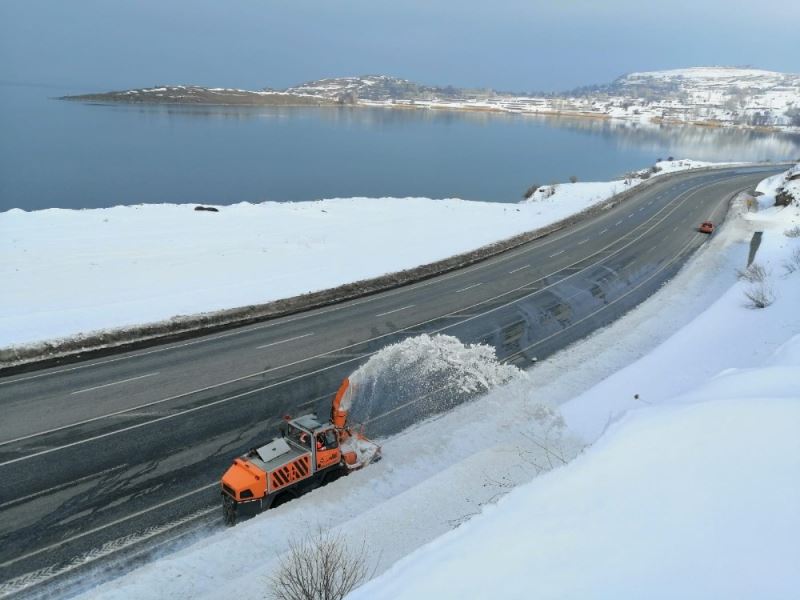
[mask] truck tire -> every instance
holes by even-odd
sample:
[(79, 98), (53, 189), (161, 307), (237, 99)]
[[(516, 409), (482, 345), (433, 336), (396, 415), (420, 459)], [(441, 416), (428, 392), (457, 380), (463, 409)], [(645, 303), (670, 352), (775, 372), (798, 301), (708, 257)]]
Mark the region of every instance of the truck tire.
[(227, 496), (223, 496), (223, 515), (224, 521), (226, 525), (231, 527), (235, 525), (237, 520), (237, 505), (236, 501), (231, 498)]

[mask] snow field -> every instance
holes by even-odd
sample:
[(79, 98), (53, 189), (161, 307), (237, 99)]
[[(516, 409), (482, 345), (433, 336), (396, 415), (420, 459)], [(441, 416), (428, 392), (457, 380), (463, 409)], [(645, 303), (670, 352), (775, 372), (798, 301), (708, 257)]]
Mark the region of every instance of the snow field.
[[(590, 450), (566, 467), (550, 473), (514, 491), (470, 521), (403, 560), (382, 576), (348, 596), (353, 599), (504, 598), (793, 598), (800, 579), (797, 569), (800, 491), (796, 476), (800, 469), (800, 437), (796, 436), (800, 415), (800, 394), (789, 397), (758, 396), (741, 398), (708, 385), (692, 405), (632, 410)], [(766, 374), (759, 371), (741, 379), (757, 386)]]

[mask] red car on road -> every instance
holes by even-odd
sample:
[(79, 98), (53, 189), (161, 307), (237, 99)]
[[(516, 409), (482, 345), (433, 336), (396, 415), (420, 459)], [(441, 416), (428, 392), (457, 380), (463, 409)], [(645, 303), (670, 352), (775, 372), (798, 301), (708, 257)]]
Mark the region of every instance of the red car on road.
[(702, 223), (698, 229), (699, 232), (708, 234), (712, 234), (714, 229), (714, 227), (713, 223), (709, 221), (706, 221)]

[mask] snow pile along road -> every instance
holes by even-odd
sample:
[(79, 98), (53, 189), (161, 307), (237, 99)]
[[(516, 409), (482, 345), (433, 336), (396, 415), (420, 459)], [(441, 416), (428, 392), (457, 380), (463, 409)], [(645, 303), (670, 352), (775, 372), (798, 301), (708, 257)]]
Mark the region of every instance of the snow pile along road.
[[(458, 529), (399, 562), (389, 572), (351, 595), (351, 599), (496, 598), (500, 589), (504, 598), (792, 598), (800, 585), (798, 538), (800, 531), (800, 435), (800, 337), (792, 345), (793, 362), (726, 376), (675, 402), (693, 402), (687, 406), (672, 406), (633, 411), (612, 427), (588, 453), (567, 466), (517, 490)], [(774, 377), (781, 377), (782, 386), (774, 385)]]
[[(0, 214), (0, 278), (4, 284), (0, 300), (0, 349), (84, 335), (94, 332), (163, 321), (182, 315), (190, 315), (269, 302), (424, 265), (553, 224), (641, 183), (640, 179), (613, 182), (559, 184), (548, 199), (512, 204), (419, 198), (355, 198), (293, 203), (242, 204), (218, 207), (219, 212), (195, 211), (193, 205), (140, 205), (91, 210), (53, 209), (31, 212), (15, 209)], [(662, 171), (691, 168), (705, 163), (685, 162)]]

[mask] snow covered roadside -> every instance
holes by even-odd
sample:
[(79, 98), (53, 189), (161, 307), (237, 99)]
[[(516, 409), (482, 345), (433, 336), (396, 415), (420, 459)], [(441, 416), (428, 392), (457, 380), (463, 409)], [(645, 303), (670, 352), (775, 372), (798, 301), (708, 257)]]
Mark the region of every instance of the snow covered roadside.
[[(787, 390), (789, 384), (800, 390), (800, 343), (793, 344), (794, 367), (783, 366), (784, 388), (760, 392), (773, 374), (769, 368), (723, 379), (693, 395), (692, 405), (653, 408), (625, 418), (588, 453), (570, 465), (516, 491), (468, 523), (398, 563), (391, 571), (352, 594), (351, 599), (563, 598), (794, 598), (799, 585), (797, 536), (800, 530), (800, 485), (797, 477), (800, 472), (800, 394)], [(756, 393), (742, 397), (730, 392), (740, 384)]]
[(800, 184), (793, 180), (784, 186), (797, 200), (788, 208), (774, 208), (775, 190), (788, 179), (785, 174), (761, 182), (760, 212), (746, 214), (735, 227), (745, 234), (748, 229), (763, 230), (765, 238), (756, 260), (765, 267), (776, 302), (762, 310), (745, 308), (746, 280), (733, 284), (715, 303), (656, 349), (561, 407), (569, 429), (588, 441), (601, 438), (576, 461), (517, 489), (461, 527), (405, 558), (384, 574), (350, 595), (351, 599), (496, 597), (499, 589), (506, 598), (710, 598), (793, 598), (800, 584), (800, 511), (800, 314), (800, 237), (784, 235), (800, 225)]
[[(193, 211), (194, 205), (140, 205), (91, 210), (8, 211), (0, 214), (0, 278), (4, 283), (0, 301), (0, 349), (167, 320), (179, 315), (190, 315), (269, 302), (427, 264), (558, 222), (641, 183), (641, 179), (558, 185), (547, 199), (535, 194), (533, 202), (509, 204), (418, 198), (365, 198), (333, 199), (314, 202), (246, 204), (219, 207), (219, 213)], [(711, 165), (693, 161), (660, 163), (661, 173)]]

